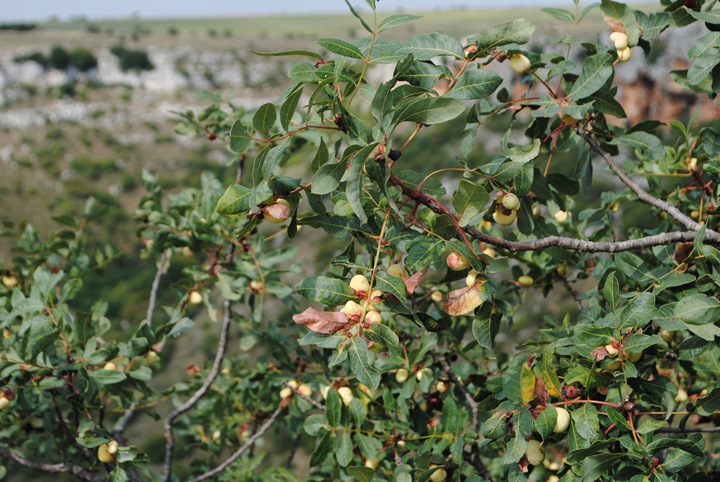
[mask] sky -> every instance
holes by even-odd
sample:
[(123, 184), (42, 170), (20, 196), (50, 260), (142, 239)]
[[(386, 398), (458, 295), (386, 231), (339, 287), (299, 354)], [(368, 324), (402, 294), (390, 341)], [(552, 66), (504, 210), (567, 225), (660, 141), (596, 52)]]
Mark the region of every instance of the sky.
[[(54, 16), (62, 20), (83, 16), (90, 19), (138, 16), (142, 18), (161, 17), (169, 18), (207, 16), (248, 16), (270, 14), (334, 11), (347, 11), (344, 0), (120, 0), (0, 0), (0, 22), (17, 21), (42, 21)], [(444, 9), (455, 6), (480, 7), (507, 7), (515, 5), (532, 6), (563, 5), (572, 8), (573, 0), (378, 0), (378, 10), (390, 12), (402, 8), (406, 10), (432, 10), (438, 8)], [(368, 8), (365, 0), (350, 0), (353, 5), (360, 8)]]

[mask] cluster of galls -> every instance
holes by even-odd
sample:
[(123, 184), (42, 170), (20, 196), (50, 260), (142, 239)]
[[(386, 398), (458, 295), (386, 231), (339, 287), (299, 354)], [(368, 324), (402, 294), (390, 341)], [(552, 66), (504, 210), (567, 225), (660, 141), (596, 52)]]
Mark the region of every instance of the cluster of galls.
[(497, 200), (495, 207), (495, 211), (493, 214), (493, 218), (495, 222), (502, 226), (509, 226), (517, 219), (517, 212), (521, 207), (519, 198), (514, 193), (506, 192), (501, 195)]
[(11, 389), (7, 388), (0, 391), (0, 410), (3, 410), (7, 408), (15, 397), (15, 393)]
[(613, 42), (617, 52), (618, 61), (622, 62), (626, 62), (630, 60), (631, 56), (631, 50), (630, 50), (628, 37), (626, 33), (618, 31), (614, 31), (609, 36), (611, 41)]
[[(349, 285), (354, 294), (361, 299), (360, 303), (350, 300), (339, 311), (347, 315), (350, 320), (356, 323), (363, 323), (364, 326), (368, 327), (376, 323), (382, 323), (382, 316), (376, 305), (382, 301), (384, 293), (378, 290), (374, 290), (370, 293), (370, 281), (363, 275), (357, 274), (351, 280)], [(407, 272), (400, 265), (392, 265), (387, 272), (393, 276), (399, 274), (403, 276), (407, 276)]]

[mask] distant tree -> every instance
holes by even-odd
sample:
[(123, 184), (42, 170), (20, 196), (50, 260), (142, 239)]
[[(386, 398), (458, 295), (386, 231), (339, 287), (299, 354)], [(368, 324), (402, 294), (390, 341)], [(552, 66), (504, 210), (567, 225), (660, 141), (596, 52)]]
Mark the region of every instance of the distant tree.
[(60, 70), (64, 70), (68, 68), (71, 60), (70, 56), (66, 50), (62, 47), (58, 46), (54, 46), (51, 50), (50, 54), (48, 58), (48, 66), (53, 69)]
[(86, 72), (97, 67), (98, 64), (97, 59), (91, 51), (85, 48), (81, 47), (74, 49), (70, 55), (71, 59), (71, 63), (81, 72)]

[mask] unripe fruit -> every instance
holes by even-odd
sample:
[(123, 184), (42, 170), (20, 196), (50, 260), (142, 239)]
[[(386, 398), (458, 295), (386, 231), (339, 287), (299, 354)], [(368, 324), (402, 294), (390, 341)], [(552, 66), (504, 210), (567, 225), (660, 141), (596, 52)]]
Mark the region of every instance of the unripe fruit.
[(340, 387), (337, 391), (345, 406), (349, 406), (352, 401), (354, 397), (352, 390), (348, 387)]
[(10, 405), (10, 400), (4, 396), (0, 396), (0, 410), (2, 410), (6, 408)]
[(340, 312), (345, 313), (348, 317), (352, 319), (359, 320), (363, 313), (363, 307), (359, 304), (354, 301), (350, 300), (346, 302), (346, 303), (340, 311)]
[(623, 48), (625, 49), (621, 49), (617, 50), (617, 54), (619, 62), (626, 62), (630, 60), (631, 58), (631, 49), (628, 47)]
[(366, 465), (364, 466), (373, 470), (377, 470), (379, 466), (379, 462), (377, 459), (373, 458), (371, 459), (366, 459), (364, 465)]
[(119, 369), (117, 365), (114, 362), (110, 361), (111, 362), (107, 362), (103, 367), (103, 370), (106, 370), (119, 371)]
[(532, 277), (525, 275), (519, 277), (517, 281), (520, 286), (525, 287), (529, 287), (533, 285), (534, 284), (534, 280)]
[(257, 280), (254, 280), (250, 281), (249, 286), (252, 292), (257, 294), (263, 292), (264, 290), (264, 285), (262, 281)]
[(189, 296), (189, 303), (195, 305), (202, 303), (203, 299), (202, 295), (200, 292), (196, 291), (192, 291)]
[(502, 198), (502, 205), (507, 209), (514, 211), (520, 210), (520, 201), (518, 197), (513, 193), (506, 193)]
[(660, 330), (660, 335), (663, 340), (667, 343), (669, 343), (673, 341), (675, 337), (675, 332), (669, 330), (663, 329)]
[(366, 297), (370, 288), (370, 284), (368, 279), (364, 275), (356, 274), (351, 280), (349, 285), (352, 291), (357, 295), (361, 297)]
[(104, 463), (110, 463), (115, 459), (114, 454), (109, 452), (109, 444), (107, 443), (99, 445), (97, 453), (98, 460)]
[(687, 402), (688, 398), (688, 394), (687, 393), (683, 388), (679, 388), (677, 394), (674, 398), (675, 402), (679, 403), (683, 403)]
[(437, 303), (441, 302), (443, 300), (443, 296), (442, 292), (436, 290), (432, 292), (430, 296), (432, 300), (433, 301)]
[(397, 370), (395, 374), (395, 378), (398, 383), (403, 383), (408, 380), (409, 374), (408, 370), (404, 368), (401, 368)]
[(578, 120), (568, 114), (564, 114), (561, 119), (563, 123), (567, 125), (572, 125), (570, 126), (577, 124)]
[(445, 481), (447, 477), (447, 473), (445, 469), (441, 467), (431, 474), (428, 480), (432, 482), (441, 482)]
[(305, 384), (300, 384), (297, 389), (300, 394), (306, 397), (310, 397), (312, 394), (312, 389), (309, 385)]
[(503, 208), (498, 207), (493, 214), (493, 220), (498, 224), (502, 226), (508, 226), (512, 224), (516, 220), (517, 216), (517, 212), (512, 210), (508, 210)]
[(558, 223), (562, 224), (566, 222), (568, 217), (568, 213), (566, 211), (560, 210), (554, 214), (554, 218)]
[(619, 349), (612, 343), (606, 345), (605, 348), (608, 354), (608, 356), (613, 357), (617, 356), (619, 352)]
[(634, 353), (628, 352), (627, 357), (628, 361), (632, 362), (630, 363), (635, 363), (641, 360), (642, 356), (642, 352), (638, 352)]
[(423, 379), (425, 375), (426, 376), (432, 376), (432, 372), (433, 371), (428, 368), (423, 368), (423, 369), (417, 372), (416, 374), (416, 378), (419, 383)]
[(376, 311), (369, 311), (366, 315), (364, 320), (367, 325), (371, 325), (377, 323), (381, 323), (382, 321), (382, 316), (380, 312)]
[(280, 390), (279, 394), (282, 400), (283, 399), (284, 399), (292, 397), (293, 393), (292, 389), (288, 387), (284, 387), (284, 388)]
[(388, 267), (387, 272), (390, 276), (397, 278), (402, 278), (408, 276), (408, 272), (406, 270), (402, 265), (397, 264), (393, 264)]
[(525, 452), (528, 462), (532, 465), (536, 466), (541, 464), (545, 458), (545, 452), (541, 442), (533, 439), (529, 441)]
[(159, 356), (157, 352), (153, 350), (151, 350), (147, 352), (145, 356), (145, 360), (148, 365), (153, 365), (159, 361)]
[(615, 48), (618, 50), (624, 49), (628, 47), (628, 36), (622, 32), (617, 31), (611, 33), (609, 37), (614, 44)]
[(510, 56), (509, 59), (510, 66), (516, 73), (523, 74), (530, 70), (531, 63), (529, 59), (525, 55), (517, 53)]
[(570, 423), (570, 414), (566, 409), (561, 407), (556, 407), (557, 414), (557, 418), (556, 423), (553, 429), (554, 433), (561, 433), (565, 432), (568, 428)]
[(18, 285), (18, 279), (13, 275), (7, 275), (2, 277), (2, 281), (3, 285), (9, 289), (11, 289)]
[(438, 381), (436, 385), (436, 388), (438, 392), (443, 393), (447, 391), (448, 387), (447, 383), (443, 381)]
[(286, 221), (290, 216), (290, 204), (287, 200), (280, 198), (275, 203), (264, 207), (263, 210), (263, 218), (269, 222), (274, 223), (280, 223)]
[(466, 277), (465, 281), (467, 287), (474, 286), (476, 282), (479, 273), (477, 270), (471, 269)]
[(447, 257), (446, 261), (449, 268), (456, 271), (460, 271), (468, 268), (471, 264), (462, 256), (456, 252), (451, 252)]

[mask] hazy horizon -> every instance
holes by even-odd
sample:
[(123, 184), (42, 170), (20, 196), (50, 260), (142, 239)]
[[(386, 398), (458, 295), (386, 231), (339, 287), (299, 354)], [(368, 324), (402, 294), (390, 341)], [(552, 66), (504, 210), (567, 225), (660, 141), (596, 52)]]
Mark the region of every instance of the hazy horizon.
[[(12, 7), (0, 10), (0, 22), (25, 21), (45, 21), (51, 18), (66, 20), (78, 18), (97, 19), (122, 18), (137, 16), (141, 18), (170, 18), (226, 16), (253, 16), (267, 14), (288, 14), (348, 11), (344, 0), (308, 0), (302, 3), (295, 0), (275, 0), (271, 2), (253, 2), (246, 0), (239, 2), (229, 2), (225, 0), (206, 0), (199, 2), (192, 0), (127, 0), (121, 3), (92, 0), (33, 0), (25, 3), (14, 3)], [(458, 8), (505, 8), (515, 6), (533, 7), (550, 6), (559, 6), (574, 7), (572, 0), (449, 0), (377, 0), (378, 12), (392, 12), (400, 9), (409, 10), (426, 10)], [(357, 9), (366, 10), (370, 9), (364, 0), (350, 0)], [(591, 3), (585, 0), (583, 4)]]

